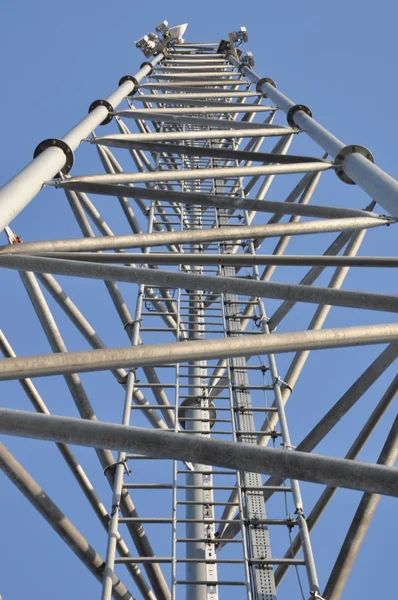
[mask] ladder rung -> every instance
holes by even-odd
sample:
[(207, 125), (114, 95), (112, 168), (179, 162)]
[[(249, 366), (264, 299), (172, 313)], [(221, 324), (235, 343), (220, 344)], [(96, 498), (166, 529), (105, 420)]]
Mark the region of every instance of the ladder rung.
[(205, 585), (214, 587), (221, 586), (246, 586), (248, 582), (242, 581), (217, 581), (211, 582), (203, 580), (204, 581), (198, 580), (194, 581), (184, 580), (177, 580), (175, 584), (186, 585)]
[[(183, 422), (191, 421), (189, 422), (194, 422), (215, 423), (231, 423), (231, 419), (214, 419), (210, 417), (206, 418), (196, 418), (186, 417), (184, 416), (183, 420), (185, 421)], [(198, 407), (202, 410), (208, 410), (210, 409)], [(232, 433), (232, 429), (231, 432), (229, 433)], [(213, 430), (212, 433), (214, 433)]]
[(177, 329), (177, 327), (171, 326), (169, 327), (161, 328), (141, 327), (140, 330), (142, 333), (143, 331), (150, 332), (169, 332), (176, 331)]
[[(270, 432), (254, 430), (245, 431), (241, 430), (234, 430), (236, 431), (230, 430), (231, 431), (213, 430), (212, 428), (211, 433), (213, 435), (231, 435), (234, 433), (239, 436), (261, 436), (280, 437), (283, 435), (279, 432)], [(191, 431), (188, 430), (183, 432), (187, 434), (197, 435), (199, 433), (195, 431)], [(192, 421), (197, 419), (183, 419)], [(201, 421), (198, 418), (197, 421)]]
[(146, 455), (134, 454), (130, 454), (126, 455), (126, 460), (136, 460), (134, 459), (141, 460), (158, 460), (169, 461), (173, 461), (173, 459), (167, 459), (150, 456)]
[(124, 489), (147, 489), (172, 490), (174, 485), (170, 484), (152, 484), (148, 483), (144, 484), (144, 483), (139, 484), (129, 483), (124, 483), (123, 486)]
[(208, 506), (206, 505), (213, 506), (239, 506), (239, 502), (227, 502), (229, 501), (223, 502), (207, 502), (201, 501), (203, 502), (195, 501), (177, 501), (176, 505), (177, 504), (186, 505), (195, 505)]
[[(268, 566), (284, 564), (295, 565), (305, 565), (305, 561), (301, 559), (291, 559), (277, 558), (263, 559), (249, 558), (247, 563), (254, 565), (264, 565)], [(223, 559), (217, 558), (217, 559), (194, 557), (196, 558), (177, 558), (174, 560), (178, 563), (184, 563), (197, 562), (209, 564), (226, 564), (230, 563), (235, 564), (244, 564), (245, 560), (243, 559), (231, 559), (227, 558)], [(132, 562), (141, 563), (162, 563), (173, 562), (173, 557), (141, 557), (143, 556), (129, 557), (115, 557), (115, 563), (128, 563)], [(206, 581), (205, 584), (210, 585), (221, 585), (226, 582), (218, 581)], [(205, 541), (217, 541), (217, 539), (213, 540), (209, 540), (205, 539)], [(194, 539), (190, 541), (202, 541)], [(233, 585), (238, 582), (232, 582)], [(202, 582), (193, 582), (196, 583), (204, 583)], [(234, 540), (228, 540), (231, 542)], [(182, 583), (181, 581), (176, 583)]]
[[(179, 474), (190, 474), (194, 473), (196, 474), (217, 475), (232, 475), (236, 476), (236, 471), (230, 470), (232, 471), (220, 470), (213, 470), (209, 471), (203, 470), (197, 470), (195, 469), (194, 471), (190, 470), (177, 470), (178, 475)], [(203, 503), (206, 504), (208, 503)]]
[[(212, 544), (219, 544), (220, 540), (220, 538), (177, 538), (175, 541), (178, 543), (193, 543), (200, 542)], [(228, 539), (228, 543), (232, 543), (241, 544), (243, 543), (243, 540), (240, 538), (236, 539)]]

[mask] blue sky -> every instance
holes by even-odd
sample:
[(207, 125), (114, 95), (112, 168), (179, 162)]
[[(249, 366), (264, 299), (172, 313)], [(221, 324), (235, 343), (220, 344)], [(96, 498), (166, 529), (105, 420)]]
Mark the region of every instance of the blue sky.
[[(188, 22), (187, 41), (216, 41), (244, 24), (250, 32), (246, 48), (254, 52), (256, 73), (275, 79), (278, 88), (295, 101), (309, 105), (315, 118), (346, 143), (360, 143), (370, 148), (379, 166), (398, 178), (396, 101), (398, 89), (396, 74), (398, 40), (396, 33), (398, 9), (391, 0), (321, 3), (316, 1), (272, 3), (253, 1), (249, 4), (203, 0), (195, 4), (180, 1), (141, 3), (127, 2), (111, 4), (98, 0), (59, 2), (44, 0), (36, 2), (2, 0), (0, 8), (0, 64), (2, 132), (2, 159), (0, 165), (0, 185), (30, 161), (36, 144), (48, 137), (60, 137), (85, 115), (92, 100), (108, 96), (123, 75), (136, 72), (143, 59), (133, 42), (165, 18), (172, 24)], [(1, 476), (0, 512), (4, 517), (0, 555), (2, 600), (18, 598), (27, 592), (33, 598), (99, 597), (99, 585), (16, 490)], [(105, 549), (104, 535), (91, 516), (60, 459), (45, 444), (3, 438), (6, 443), (102, 555)], [(352, 573), (343, 598), (373, 598), (395, 587), (393, 560), (396, 536), (392, 535), (393, 500), (383, 499), (369, 532), (356, 569)], [(322, 370), (321, 357), (313, 357), (309, 374), (305, 377), (300, 391), (312, 390), (308, 414), (293, 406), (289, 418), (296, 443), (332, 403), (331, 384), (342, 394), (381, 349), (371, 348), (358, 351), (353, 360), (351, 351), (343, 351), (330, 370)], [(16, 274), (7, 272), (2, 280), (0, 303), (2, 310), (1, 326), (20, 355), (49, 350)], [(63, 206), (46, 190), (11, 225), (25, 240), (78, 235)], [(337, 500), (322, 534), (314, 534), (314, 543), (323, 557), (318, 566), (321, 578), (325, 584), (339, 541), (359, 496), (343, 492)], [(321, 452), (343, 456), (349, 441), (393, 377), (391, 368), (347, 419), (340, 432), (346, 441), (342, 447), (337, 436), (319, 448)], [(359, 189), (349, 189), (336, 180), (322, 188), (323, 198), (335, 204), (364, 207), (367, 199)], [(384, 273), (353, 272), (347, 280), (346, 289), (363, 288), (363, 273), (367, 275), (366, 288), (397, 294), (396, 281)], [(62, 381), (41, 380), (38, 384), (52, 411), (58, 414), (75, 414), (73, 407), (64, 405), (67, 394)], [(119, 420), (120, 402), (115, 410), (100, 403), (101, 384), (112, 393), (104, 374), (97, 379), (85, 378), (99, 417)], [(396, 254), (396, 244), (393, 228), (372, 234), (361, 253)], [(393, 404), (362, 458), (375, 461), (397, 408)], [(3, 384), (2, 405), (30, 410), (30, 406), (15, 383)], [(89, 450), (76, 450), (109, 507), (111, 494), (99, 478)], [(99, 162), (86, 147), (76, 151), (76, 168), (84, 172), (99, 172)], [(86, 283), (80, 282), (75, 291), (84, 310), (92, 310), (92, 296)], [(333, 312), (327, 324), (356, 323), (357, 315), (339, 309)], [(56, 312), (70, 348), (78, 347), (77, 336), (67, 330), (65, 317)], [(110, 331), (117, 319), (112, 315), (106, 327), (110, 345), (126, 344), (121, 334), (112, 338)], [(369, 313), (367, 322), (388, 321), (386, 316)], [(101, 313), (91, 312), (95, 327), (102, 328)], [(306, 307), (299, 316), (303, 323), (310, 313)], [(343, 370), (346, 360), (352, 360), (352, 368)], [(335, 536), (336, 522), (343, 526)], [(128, 295), (133, 309), (134, 294)], [(311, 506), (312, 489), (308, 491)]]

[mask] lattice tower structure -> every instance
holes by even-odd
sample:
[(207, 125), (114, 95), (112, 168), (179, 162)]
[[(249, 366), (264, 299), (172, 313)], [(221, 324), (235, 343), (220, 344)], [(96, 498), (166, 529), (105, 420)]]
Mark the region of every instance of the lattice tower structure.
[[(213, 600), (232, 598), (263, 600), (288, 597), (339, 599), (381, 494), (398, 495), (396, 460), (398, 428), (395, 420), (376, 465), (355, 461), (396, 394), (398, 379), (391, 374), (398, 349), (398, 327), (392, 314), (398, 312), (398, 297), (372, 288), (371, 278), (363, 277), (361, 291), (341, 289), (351, 268), (367, 274), (371, 268), (388, 280), (389, 269), (398, 267), (396, 257), (358, 256), (366, 235), (391, 235), (398, 211), (398, 183), (374, 165), (372, 154), (360, 145), (346, 146), (316, 122), (307, 106), (294, 104), (278, 90), (273, 80), (258, 76), (231, 36), (221, 43), (182, 43), (166, 36), (156, 56), (149, 56), (136, 75), (123, 77), (114, 93), (91, 104), (89, 114), (61, 140), (46, 140), (37, 147), (34, 161), (0, 191), (0, 218), (9, 242), (0, 248), (0, 267), (17, 271), (52, 352), (18, 358), (11, 345), (13, 334), (0, 333), (0, 379), (17, 379), (38, 414), (0, 409), (0, 432), (54, 441), (105, 532), (98, 553), (4, 445), (0, 446), (0, 467), (102, 584), (102, 600), (131, 598)], [(36, 195), (42, 186), (66, 198), (82, 237), (40, 240), (20, 238), (8, 224)], [(328, 580), (318, 581), (316, 562), (329, 549), (318, 541), (315, 553), (310, 534), (339, 487), (362, 492), (348, 533), (341, 531), (341, 544)], [(388, 370), (389, 381), (381, 398), (374, 397), (360, 429), (343, 446), (336, 442), (336, 457), (311, 454), (343, 417)], [(81, 418), (53, 417), (32, 378), (59, 374), (64, 380)], [(70, 444), (93, 447), (112, 492), (101, 499)], [(97, 155), (106, 174), (71, 174), (75, 149), (84, 140)], [(348, 388), (342, 395), (338, 377), (327, 393), (318, 387), (338, 351), (346, 358)], [(336, 181), (345, 200), (330, 206), (316, 196), (321, 178)], [(110, 400), (101, 394), (101, 371), (115, 381), (109, 416), (98, 422), (94, 409)], [(91, 312), (80, 307), (67, 285), (74, 280), (77, 297), (81, 279), (104, 281), (91, 284)], [(109, 320), (127, 340), (107, 347), (94, 323)], [(383, 345), (353, 378), (349, 351), (362, 358), (360, 346)], [(89, 344), (69, 352), (56, 315)], [(349, 209), (350, 185), (356, 183), (371, 197)], [(294, 393), (299, 376), (308, 361), (313, 385)], [(292, 422), (306, 436), (290, 435), (285, 406), (298, 405)], [(322, 396), (334, 397), (329, 406), (313, 409)], [(323, 328), (326, 320), (334, 310), (336, 327)], [(321, 350), (319, 362), (310, 363), (310, 351)], [(116, 231), (108, 223), (108, 216), (116, 218)], [(302, 481), (309, 499), (303, 506)]]

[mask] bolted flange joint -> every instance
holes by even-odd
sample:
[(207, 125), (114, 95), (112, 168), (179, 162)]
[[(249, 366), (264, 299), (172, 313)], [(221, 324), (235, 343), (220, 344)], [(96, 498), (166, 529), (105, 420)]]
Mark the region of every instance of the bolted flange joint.
[(292, 106), (288, 111), (286, 115), (287, 121), (289, 125), (293, 128), (298, 128), (297, 124), (294, 121), (294, 116), (296, 112), (301, 111), (305, 112), (308, 116), (312, 117), (312, 111), (306, 106), (302, 104), (298, 104), (293, 106)]
[(69, 173), (72, 168), (74, 161), (74, 155), (72, 150), (67, 143), (60, 139), (54, 138), (50, 138), (42, 141), (36, 148), (33, 155), (34, 158), (38, 157), (42, 152), (48, 148), (55, 147), (59, 148), (64, 152), (66, 159), (65, 163), (60, 172), (55, 175), (54, 178), (59, 178), (61, 173), (65, 175)]
[(151, 62), (147, 61), (144, 61), (140, 66), (140, 71), (143, 67), (148, 66), (150, 67), (150, 70), (148, 74), (146, 75), (151, 75), (154, 70), (154, 67)]
[(123, 76), (119, 81), (119, 87), (124, 83), (127, 81), (130, 81), (134, 83), (134, 87), (132, 91), (129, 94), (129, 96), (131, 96), (135, 94), (138, 90), (139, 88), (139, 84), (136, 78), (130, 75), (125, 75), (127, 76)]
[(374, 164), (374, 158), (370, 150), (365, 147), (361, 145), (356, 144), (354, 145), (348, 145), (343, 148), (337, 155), (334, 162), (336, 166), (336, 173), (340, 180), (346, 183), (351, 185), (355, 185), (355, 182), (344, 172), (343, 167), (344, 161), (346, 157), (352, 154), (356, 153), (360, 154), (369, 160)]
[(267, 97), (267, 94), (264, 94), (261, 90), (261, 86), (265, 83), (267, 83), (276, 88), (276, 84), (274, 80), (266, 77), (267, 78), (261, 78), (256, 84), (256, 91), (263, 95), (263, 97)]
[(89, 113), (90, 113), (96, 108), (99, 106), (103, 106), (108, 110), (108, 114), (106, 118), (102, 121), (100, 125), (105, 125), (112, 121), (114, 110), (113, 106), (106, 100), (104, 100), (100, 99), (100, 100), (93, 101), (89, 107), (88, 112)]

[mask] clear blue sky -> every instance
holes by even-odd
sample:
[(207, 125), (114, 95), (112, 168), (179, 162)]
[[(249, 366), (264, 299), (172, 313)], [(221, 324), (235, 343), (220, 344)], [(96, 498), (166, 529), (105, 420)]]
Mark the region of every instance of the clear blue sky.
[[(0, 185), (31, 160), (34, 147), (46, 137), (60, 137), (85, 115), (92, 100), (108, 96), (123, 75), (135, 73), (143, 59), (133, 42), (166, 17), (170, 24), (189, 23), (186, 41), (216, 41), (244, 24), (249, 31), (249, 42), (245, 47), (253, 52), (258, 73), (276, 80), (278, 88), (294, 100), (310, 107), (317, 120), (348, 144), (357, 142), (370, 148), (378, 164), (398, 179), (398, 160), (396, 142), (398, 136), (397, 103), (398, 7), (390, 0), (358, 0), (330, 2), (302, 1), (233, 3), (224, 0), (192, 2), (105, 2), (101, 0), (58, 2), (43, 0), (37, 2), (3, 0), (0, 6), (0, 106), (2, 138), (1, 142)], [(5, 600), (26, 597), (45, 599), (99, 598), (100, 586), (6, 478), (0, 475), (0, 505), (2, 541), (0, 548), (0, 592)], [(105, 553), (105, 538), (59, 457), (45, 444), (4, 438), (4, 441), (101, 554)], [(380, 595), (380, 589), (394, 597), (397, 530), (392, 499), (382, 499), (343, 598), (370, 600)], [(350, 351), (343, 352), (328, 371), (315, 356), (310, 368), (317, 376), (307, 375), (302, 386), (311, 385), (313, 405), (310, 415), (292, 407), (291, 426), (296, 444), (337, 396), (329, 394), (329, 382), (342, 394), (381, 348), (359, 350), (354, 359)], [(0, 290), (1, 326), (20, 355), (49, 350), (16, 273), (5, 273)], [(64, 209), (46, 192), (13, 222), (13, 227), (25, 240), (78, 235)], [(343, 492), (336, 501), (322, 534), (314, 533), (314, 545), (322, 558), (317, 564), (324, 585), (337, 548), (359, 495)], [(343, 456), (359, 426), (393, 377), (391, 368), (347, 419), (341, 432), (346, 442), (340, 448), (338, 435), (320, 447), (322, 452)], [(64, 384), (59, 381), (42, 380), (37, 384), (54, 414), (73, 414)], [(101, 374), (102, 389), (87, 375), (85, 379), (99, 417), (119, 420), (120, 392), (116, 412), (104, 407), (98, 395), (114, 389)], [(361, 192), (338, 183), (323, 191), (329, 202), (344, 205), (344, 194), (353, 201), (348, 205), (363, 207), (367, 201)], [(376, 234), (361, 253), (396, 254), (395, 236), (383, 229)], [(361, 459), (375, 461), (397, 407), (393, 404)], [(111, 497), (88, 450), (77, 450), (108, 508)], [(30, 410), (30, 406), (15, 383), (2, 385), (1, 405)], [(386, 280), (386, 273), (367, 272), (369, 289), (398, 293), (395, 279)], [(327, 322), (328, 326), (356, 322), (357, 315), (336, 310)], [(76, 152), (76, 164), (81, 156), (87, 161), (82, 172), (99, 172), (99, 163), (82, 148)], [(346, 289), (363, 288), (362, 273), (353, 273), (347, 281)], [(91, 298), (84, 283), (78, 284), (83, 308), (90, 308)], [(78, 336), (66, 331), (65, 336), (72, 350), (77, 344)], [(126, 344), (122, 334), (114, 339), (108, 330), (110, 345)], [(382, 322), (384, 315), (370, 314), (367, 322)], [(94, 324), (101, 327), (101, 317), (93, 311)], [(55, 312), (65, 330), (66, 322), (59, 310)], [(352, 360), (352, 368), (343, 370), (345, 361)], [(0, 244), (6, 241), (0, 233)]]

